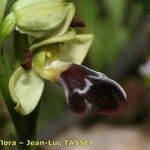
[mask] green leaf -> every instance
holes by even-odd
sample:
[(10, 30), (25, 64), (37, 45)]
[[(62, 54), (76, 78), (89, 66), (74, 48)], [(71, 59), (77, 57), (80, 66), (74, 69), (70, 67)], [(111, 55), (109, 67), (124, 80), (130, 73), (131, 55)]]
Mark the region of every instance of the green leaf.
[(24, 69), (20, 67), (14, 72), (9, 81), (9, 87), (10, 95), (11, 95), (13, 100), (16, 104), (15, 109), (16, 111), (23, 115), (27, 115), (31, 113), (34, 110), (38, 103), (40, 99), (43, 92), (44, 86), (44, 81), (33, 71), (35, 70), (28, 71), (28, 72), (24, 70)]

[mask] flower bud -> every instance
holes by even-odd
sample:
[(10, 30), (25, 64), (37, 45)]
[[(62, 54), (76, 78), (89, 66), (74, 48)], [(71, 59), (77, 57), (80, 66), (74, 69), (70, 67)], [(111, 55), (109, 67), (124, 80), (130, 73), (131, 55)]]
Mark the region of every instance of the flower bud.
[(72, 111), (79, 114), (83, 113), (86, 111), (86, 107), (99, 114), (112, 115), (117, 113), (120, 112), (127, 102), (126, 99), (126, 95), (124, 91), (120, 85), (116, 82), (110, 79), (103, 74), (98, 72), (96, 72), (88, 68), (79, 65), (73, 64), (69, 67), (69, 68), (60, 74), (60, 82), (64, 88), (67, 101), (68, 104)]
[(75, 12), (75, 7), (73, 3), (65, 3), (61, 0), (18, 0), (14, 5), (12, 10), (16, 19), (16, 30), (20, 31), (22, 33), (28, 34), (36, 38), (40, 38), (45, 37), (49, 35), (52, 36), (57, 35), (61, 35), (65, 33), (68, 29)]

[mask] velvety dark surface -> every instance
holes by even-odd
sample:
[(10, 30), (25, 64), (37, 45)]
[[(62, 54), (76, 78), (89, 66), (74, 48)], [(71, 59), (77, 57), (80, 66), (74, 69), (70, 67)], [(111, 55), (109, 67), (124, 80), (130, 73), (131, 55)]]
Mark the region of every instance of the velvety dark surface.
[(115, 114), (119, 112), (120, 112), (127, 102), (126, 99), (126, 95), (124, 91), (119, 84), (109, 78), (103, 74), (90, 69), (89, 68), (74, 64), (72, 64), (67, 70), (61, 73), (60, 77), (62, 86), (64, 87), (67, 100), (68, 104), (72, 111), (79, 114), (85, 112), (86, 108), (86, 106), (92, 110), (93, 111), (97, 113), (109, 115)]

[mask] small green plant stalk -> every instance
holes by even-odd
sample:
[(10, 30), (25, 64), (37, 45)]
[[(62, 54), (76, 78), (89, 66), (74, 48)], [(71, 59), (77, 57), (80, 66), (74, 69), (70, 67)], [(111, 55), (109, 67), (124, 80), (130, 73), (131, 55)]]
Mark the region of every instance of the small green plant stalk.
[[(10, 115), (14, 124), (15, 129), (17, 134), (16, 141), (17, 139), (17, 143), (22, 142), (26, 143), (27, 140), (34, 140), (36, 137), (36, 126), (39, 111), (39, 107), (38, 107), (29, 115), (25, 117), (26, 116), (23, 116), (14, 110), (14, 107), (15, 105), (11, 97), (8, 86), (9, 82), (10, 76), (12, 73), (13, 69), (11, 67), (11, 71), (7, 65), (9, 61), (9, 60), (6, 59), (5, 55), (5, 51), (3, 48), (3, 44), (4, 40), (7, 35), (7, 34), (3, 36), (3, 34), (1, 34), (0, 39), (0, 89), (4, 100)], [(28, 44), (28, 40), (27, 36), (24, 35), (19, 33), (14, 32), (14, 47), (15, 51), (19, 50), (19, 51), (25, 47), (29, 47), (26, 45)], [(7, 4), (8, 6), (7, 0), (1, 0), (0, 5), (0, 31), (2, 31), (2, 23), (6, 7)], [(35, 147), (25, 146), (25, 144), (22, 145), (18, 144), (17, 145), (19, 150), (32, 150), (37, 148)], [(20, 53), (14, 53), (16, 54), (15, 59), (16, 57), (16, 62), (20, 57)], [(9, 30), (9, 23), (8, 25), (8, 30), (4, 31), (7, 33), (11, 32)], [(14, 67), (15, 69), (15, 65), (14, 63)]]
[[(25, 142), (26, 140), (30, 138), (28, 127), (27, 127), (25, 118), (19, 114), (14, 110), (14, 102), (13, 104), (12, 99), (9, 92), (8, 85), (9, 80), (9, 76), (6, 69), (5, 56), (4, 58), (3, 50), (1, 50), (0, 60), (1, 62), (0, 61), (1, 66), (0, 67), (1, 67), (0, 84), (2, 94), (6, 105), (12, 119), (16, 130), (18, 135), (18, 139), (17, 137), (18, 142), (21, 141)], [(18, 145), (19, 150), (26, 149), (25, 146), (22, 145)], [(30, 136), (33, 138), (33, 135)], [(32, 135), (32, 132), (31, 133)]]
[[(8, 87), (9, 80), (10, 76), (8, 72), (10, 71), (8, 70), (7, 69), (6, 62), (7, 60), (5, 58), (3, 49), (1, 47), (0, 60), (0, 72), (1, 70), (0, 77), (0, 87), (3, 97), (4, 100), (10, 115), (13, 121), (15, 128), (17, 132), (18, 138), (17, 137), (17, 142), (24, 141), (22, 142), (26, 142), (27, 139), (34, 139), (34, 138), (36, 134), (35, 132), (36, 132), (34, 128), (36, 128), (35, 121), (34, 124), (35, 125), (33, 129), (33, 126), (32, 128), (28, 127), (29, 123), (27, 123), (28, 118), (26, 118), (21, 115), (14, 110), (14, 104), (10, 95)], [(18, 149), (23, 150), (30, 148), (26, 148), (26, 146), (18, 144)], [(33, 114), (32, 115), (33, 117)]]
[[(14, 124), (14, 125), (17, 135), (16, 139), (17, 143), (22, 142), (26, 143), (27, 140), (35, 140), (36, 138), (36, 131), (37, 121), (39, 109), (39, 107), (38, 107), (29, 115), (25, 117), (26, 116), (23, 116), (14, 110), (14, 105), (12, 98), (11, 98), (8, 86), (9, 82), (10, 74), (12, 70), (8, 70), (9, 67), (7, 67), (8, 61), (5, 56), (4, 53), (5, 50), (4, 50), (1, 45), (0, 52), (0, 89), (2, 93), (3, 97), (4, 100), (10, 115)], [(32, 147), (28, 146), (28, 148), (24, 143), (23, 145), (17, 144), (19, 150), (32, 150), (36, 149), (36, 147)], [(27, 38), (26, 40), (22, 41), (22, 45), (23, 44), (27, 42)], [(21, 36), (22, 36), (21, 34), (20, 39), (22, 39)], [(12, 140), (14, 140), (13, 138)], [(18, 48), (18, 45), (17, 46)]]

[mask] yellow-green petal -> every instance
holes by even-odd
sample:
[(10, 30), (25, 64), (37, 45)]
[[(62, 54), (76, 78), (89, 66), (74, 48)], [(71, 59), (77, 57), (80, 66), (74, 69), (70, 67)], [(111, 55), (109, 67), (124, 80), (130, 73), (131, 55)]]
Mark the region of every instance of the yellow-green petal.
[(33, 71), (35, 70), (28, 71), (28, 72), (24, 70), (24, 69), (20, 67), (13, 73), (9, 81), (9, 88), (10, 94), (13, 100), (16, 104), (15, 109), (16, 111), (23, 115), (27, 115), (31, 113), (34, 110), (38, 103), (40, 99), (43, 92), (44, 86), (44, 81)]
[[(36, 73), (40, 75), (43, 78), (47, 80), (49, 80), (57, 82), (59, 77), (60, 73), (66, 69), (71, 65), (71, 63), (81, 64), (85, 57), (92, 43), (93, 39), (93, 35), (91, 34), (83, 34), (72, 36), (71, 37), (66, 35), (62, 36), (63, 37), (50, 38), (46, 40), (44, 40), (38, 43), (34, 44), (33, 45), (30, 49), (32, 50), (36, 49), (35, 54), (33, 58), (34, 69)], [(53, 44), (51, 43), (52, 41), (57, 43)]]
[(72, 40), (61, 43), (60, 44), (60, 52), (59, 57), (61, 61), (70, 62), (78, 64), (81, 64), (86, 56), (89, 49), (92, 43), (93, 39), (93, 35), (91, 34), (79, 34), (81, 35), (76, 35), (76, 37)]
[(35, 40), (33, 44), (31, 45), (30, 50), (32, 51), (36, 49), (45, 45), (49, 45), (54, 43), (58, 43), (72, 40), (75, 38), (76, 34), (75, 30), (70, 28), (65, 34), (60, 36), (48, 37), (40, 39)]

